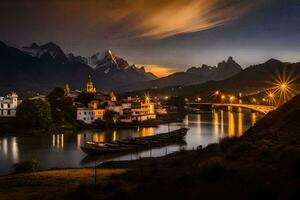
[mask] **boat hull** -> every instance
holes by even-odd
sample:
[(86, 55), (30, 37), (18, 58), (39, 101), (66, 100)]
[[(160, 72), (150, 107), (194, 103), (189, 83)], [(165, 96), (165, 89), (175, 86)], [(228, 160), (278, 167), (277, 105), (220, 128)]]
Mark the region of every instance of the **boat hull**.
[(159, 134), (151, 136), (134, 138), (123, 140), (118, 140), (114, 142), (110, 143), (87, 143), (83, 146), (81, 146), (81, 150), (85, 153), (89, 155), (98, 155), (109, 154), (120, 153), (124, 152), (141, 150), (164, 146), (173, 143), (175, 143), (181, 140), (181, 142), (186, 135), (188, 129), (184, 128), (183, 128), (167, 133)]

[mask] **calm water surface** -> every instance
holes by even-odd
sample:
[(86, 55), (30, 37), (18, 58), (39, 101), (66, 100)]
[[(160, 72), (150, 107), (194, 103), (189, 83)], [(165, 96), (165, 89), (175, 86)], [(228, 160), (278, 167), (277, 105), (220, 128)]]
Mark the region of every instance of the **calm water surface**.
[(43, 169), (55, 168), (72, 167), (92, 166), (101, 162), (109, 160), (126, 160), (137, 159), (141, 157), (151, 157), (162, 156), (177, 151), (183, 148), (188, 149), (192, 149), (197, 148), (200, 144), (204, 147), (211, 143), (217, 142), (224, 137), (240, 136), (246, 130), (262, 117), (261, 115), (244, 110), (241, 112), (231, 112), (220, 110), (214, 110), (210, 112), (204, 112), (199, 114), (187, 115), (182, 123), (173, 123), (169, 125), (171, 131), (183, 127), (188, 127), (189, 130), (184, 142), (179, 144), (175, 144), (164, 147), (143, 151), (120, 155), (108, 156), (101, 156), (94, 158), (87, 157), (81, 150), (80, 147), (85, 141), (112, 141), (117, 139), (121, 139), (140, 136), (146, 136), (168, 131), (168, 125), (161, 125), (156, 128), (122, 129), (123, 130), (89, 130), (77, 132), (69, 132), (53, 135), (49, 134), (33, 135), (14, 137), (0, 137), (0, 173), (1, 175), (13, 172), (13, 164), (21, 161), (35, 159), (39, 161)]

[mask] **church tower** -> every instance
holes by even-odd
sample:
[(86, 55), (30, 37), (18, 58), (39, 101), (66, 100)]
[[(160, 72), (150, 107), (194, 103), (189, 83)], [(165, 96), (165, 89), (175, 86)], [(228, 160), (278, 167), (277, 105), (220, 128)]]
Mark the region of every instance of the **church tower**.
[(65, 84), (64, 91), (64, 96), (66, 96), (66, 97), (70, 95), (70, 89), (68, 84)]
[(89, 93), (96, 93), (96, 88), (94, 88), (92, 80), (90, 75), (86, 85), (86, 92)]

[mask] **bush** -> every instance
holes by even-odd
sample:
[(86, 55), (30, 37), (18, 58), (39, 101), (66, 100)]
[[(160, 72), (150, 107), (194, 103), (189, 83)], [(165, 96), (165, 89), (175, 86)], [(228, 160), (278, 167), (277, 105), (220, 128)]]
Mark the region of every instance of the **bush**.
[(73, 105), (73, 100), (69, 97), (65, 97), (64, 94), (64, 90), (60, 88), (55, 88), (47, 97), (47, 101), (50, 103), (51, 107), (51, 112), (53, 120), (56, 124), (63, 124), (67, 122), (71, 123), (73, 124), (76, 118), (76, 110), (74, 106)]
[(52, 122), (51, 110), (50, 105), (48, 102), (44, 101), (37, 99), (39, 100), (25, 100), (17, 107), (16, 118), (19, 124), (27, 127), (32, 128), (47, 129), (50, 125)]
[(203, 162), (198, 165), (200, 178), (201, 177), (210, 180), (215, 180), (219, 178), (223, 175), (226, 170), (226, 168), (224, 160), (222, 157), (213, 157)]
[(16, 173), (20, 173), (31, 172), (38, 171), (40, 169), (40, 165), (38, 161), (34, 160), (30, 160), (32, 161), (25, 161), (18, 163), (14, 165), (14, 169)]
[(113, 111), (110, 111), (108, 110), (104, 113), (103, 118), (106, 122), (115, 124), (115, 123), (119, 122), (119, 114)]

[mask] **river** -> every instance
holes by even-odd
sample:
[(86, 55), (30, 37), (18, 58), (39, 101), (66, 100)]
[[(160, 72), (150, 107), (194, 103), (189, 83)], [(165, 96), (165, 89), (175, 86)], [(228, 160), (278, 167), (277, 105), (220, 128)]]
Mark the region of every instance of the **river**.
[[(186, 116), (182, 123), (172, 123), (169, 125), (161, 125), (156, 128), (122, 129), (118, 130), (87, 130), (75, 132), (65, 132), (58, 134), (40, 134), (24, 135), (15, 137), (9, 136), (0, 136), (0, 175), (8, 174), (13, 172), (13, 164), (21, 161), (35, 159), (39, 161), (42, 169), (75, 167), (92, 166), (108, 160), (128, 160), (137, 159), (143, 157), (152, 157), (161, 156), (183, 149), (196, 149), (200, 144), (204, 147), (211, 143), (217, 142), (224, 137), (240, 136), (251, 126), (262, 117), (262, 115), (245, 110), (238, 112), (230, 112), (223, 110), (214, 110), (210, 112), (205, 112), (198, 114), (190, 114)], [(189, 128), (186, 138), (184, 143), (170, 145), (165, 147), (157, 148), (140, 152), (128, 153), (124, 155), (105, 156), (101, 156), (96, 158), (89, 158), (81, 151), (80, 146), (86, 141), (112, 141), (118, 139), (151, 135), (177, 129), (181, 127), (185, 127)]]

